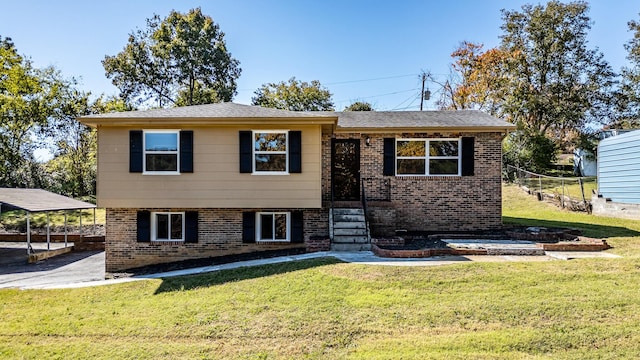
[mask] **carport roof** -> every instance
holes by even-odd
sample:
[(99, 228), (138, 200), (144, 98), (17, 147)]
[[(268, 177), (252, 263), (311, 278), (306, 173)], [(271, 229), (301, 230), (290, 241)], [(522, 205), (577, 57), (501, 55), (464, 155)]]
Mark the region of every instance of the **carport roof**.
[(53, 193), (40, 189), (4, 188), (0, 188), (0, 204), (5, 204), (13, 207), (31, 212), (67, 210), (76, 210), (81, 209), (96, 208), (96, 205)]

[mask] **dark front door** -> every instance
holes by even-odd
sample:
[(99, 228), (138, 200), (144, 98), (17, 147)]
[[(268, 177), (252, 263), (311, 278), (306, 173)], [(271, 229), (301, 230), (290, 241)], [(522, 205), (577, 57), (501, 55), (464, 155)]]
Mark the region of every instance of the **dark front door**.
[(333, 199), (337, 201), (355, 201), (360, 200), (360, 139), (333, 139), (332, 144), (332, 181)]

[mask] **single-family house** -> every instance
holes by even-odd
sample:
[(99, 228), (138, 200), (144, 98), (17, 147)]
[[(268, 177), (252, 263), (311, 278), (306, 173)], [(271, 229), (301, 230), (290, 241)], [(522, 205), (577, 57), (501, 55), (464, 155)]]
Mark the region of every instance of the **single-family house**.
[(479, 111), (369, 112), (295, 112), (229, 103), (103, 114), (80, 117), (80, 121), (98, 129), (98, 162), (97, 195), (98, 206), (106, 208), (106, 270), (112, 272), (151, 264), (282, 249), (318, 250), (351, 245), (366, 247), (371, 237), (393, 236), (397, 230), (416, 231), (468, 231), (501, 228), (501, 141), (512, 125)]
[[(574, 173), (576, 176), (587, 177), (593, 177), (597, 176), (598, 169), (597, 160), (597, 156), (591, 151), (580, 148), (576, 148), (573, 153), (573, 163)], [(634, 130), (624, 129), (608, 129), (598, 131), (595, 136), (598, 142), (609, 138), (624, 134)]]
[(640, 145), (640, 130), (636, 130), (602, 140), (598, 146), (598, 191), (601, 196), (615, 202), (633, 204), (640, 204), (640, 151), (637, 150)]

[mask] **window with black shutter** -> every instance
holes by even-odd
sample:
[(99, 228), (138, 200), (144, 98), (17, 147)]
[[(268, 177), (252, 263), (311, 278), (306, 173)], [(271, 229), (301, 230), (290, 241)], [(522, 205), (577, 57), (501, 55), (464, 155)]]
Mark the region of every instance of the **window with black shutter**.
[(130, 146), (129, 171), (153, 175), (159, 175), (189, 173), (193, 172), (193, 131), (189, 130), (130, 130)]
[(462, 176), (471, 176), (475, 175), (474, 162), (474, 137), (462, 137)]
[(130, 151), (129, 168), (129, 172), (136, 173), (143, 173), (143, 130), (131, 130), (129, 134), (130, 134), (130, 146), (129, 153)]
[(396, 149), (395, 151), (396, 142), (395, 138), (384, 138), (383, 149), (383, 175), (387, 176), (391, 176), (395, 175), (395, 163)]
[(304, 239), (303, 212), (301, 211), (293, 211), (291, 214), (291, 243), (303, 243)]
[(198, 243), (198, 211), (186, 211), (185, 214), (185, 243)]
[(242, 225), (243, 223), (242, 239), (243, 243), (255, 243), (255, 239), (256, 233), (255, 228), (256, 216), (256, 212), (243, 212), (243, 220)]
[(180, 173), (193, 173), (193, 131), (189, 130), (180, 131)]
[(150, 233), (151, 235), (151, 226), (150, 222), (151, 214), (149, 211), (137, 211), (137, 242), (149, 242), (151, 238)]
[(252, 131), (239, 131), (239, 165), (240, 173), (268, 174), (281, 174), (302, 173), (302, 136), (301, 131), (267, 130), (256, 130)]

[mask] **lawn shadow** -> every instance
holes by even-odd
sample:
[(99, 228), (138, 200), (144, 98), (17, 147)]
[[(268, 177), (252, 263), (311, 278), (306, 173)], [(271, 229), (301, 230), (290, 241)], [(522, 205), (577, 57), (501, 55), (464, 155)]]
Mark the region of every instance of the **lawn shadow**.
[(580, 222), (560, 221), (533, 219), (504, 216), (502, 217), (504, 225), (511, 225), (538, 226), (552, 228), (573, 228), (581, 230), (584, 236), (595, 238), (630, 237), (640, 236), (640, 232), (624, 227), (596, 224), (584, 223)]
[(238, 268), (211, 272), (202, 274), (181, 276), (162, 278), (162, 282), (154, 294), (177, 291), (183, 291), (218, 285), (226, 283), (247, 280), (281, 274), (334, 264), (343, 263), (341, 260), (331, 257), (318, 258), (305, 260), (283, 262), (272, 264)]

